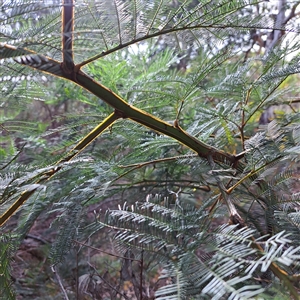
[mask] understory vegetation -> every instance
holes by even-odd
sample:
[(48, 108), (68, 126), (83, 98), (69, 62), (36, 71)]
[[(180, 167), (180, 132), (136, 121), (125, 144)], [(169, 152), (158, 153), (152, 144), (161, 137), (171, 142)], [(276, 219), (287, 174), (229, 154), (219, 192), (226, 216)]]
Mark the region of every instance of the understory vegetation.
[(22, 1), (1, 1), (0, 23), (0, 299), (11, 299), (171, 299), (300, 299), (300, 294), (300, 147), (299, 28), (300, 2), (284, 0), (273, 1), (141, 0)]

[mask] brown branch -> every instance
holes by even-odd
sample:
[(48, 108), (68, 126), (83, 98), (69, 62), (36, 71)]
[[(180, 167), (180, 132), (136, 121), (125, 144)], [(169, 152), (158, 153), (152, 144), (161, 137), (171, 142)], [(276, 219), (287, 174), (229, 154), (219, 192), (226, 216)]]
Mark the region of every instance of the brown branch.
[(146, 162), (137, 163), (128, 165), (121, 165), (118, 167), (123, 168), (131, 168), (133, 167), (140, 168), (147, 165), (152, 164), (156, 164), (156, 163), (172, 161), (185, 158), (193, 158), (198, 157), (198, 155), (192, 154), (189, 154), (185, 155), (171, 157), (163, 158), (150, 161)]
[(298, 13), (296, 14), (295, 12), (297, 8), (297, 7), (300, 3), (300, 1), (299, 1), (295, 3), (292, 8), (290, 14), (286, 17), (284, 21), (284, 25), (285, 25), (293, 18), (297, 15), (300, 13)]

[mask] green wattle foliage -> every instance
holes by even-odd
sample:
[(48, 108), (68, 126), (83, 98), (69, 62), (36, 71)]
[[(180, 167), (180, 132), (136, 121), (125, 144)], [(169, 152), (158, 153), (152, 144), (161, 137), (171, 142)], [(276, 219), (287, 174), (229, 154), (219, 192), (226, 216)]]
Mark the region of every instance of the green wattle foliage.
[[(284, 1), (278, 1), (276, 22), (269, 16), (275, 9), (258, 1), (197, 1), (137, 0), (59, 1), (47, 2), (22, 0), (3, 2), (0, 14), (0, 135), (0, 289), (3, 299), (14, 299), (15, 295), (33, 292), (30, 288), (22, 290), (18, 281), (11, 283), (11, 266), (18, 247), (28, 235), (45, 245), (43, 255), (47, 255), (40, 270), (48, 274), (43, 265), (49, 263), (51, 283), (45, 284), (41, 299), (46, 292), (48, 299), (75, 297), (82, 299), (193, 299), (277, 299), (283, 292), (292, 299), (299, 299), (298, 279), (300, 270), (299, 157), (300, 150), (299, 79), (299, 44), (295, 38), (298, 34), (296, 20), (298, 3), (283, 5)], [(40, 238), (30, 233), (41, 221), (49, 236)]]

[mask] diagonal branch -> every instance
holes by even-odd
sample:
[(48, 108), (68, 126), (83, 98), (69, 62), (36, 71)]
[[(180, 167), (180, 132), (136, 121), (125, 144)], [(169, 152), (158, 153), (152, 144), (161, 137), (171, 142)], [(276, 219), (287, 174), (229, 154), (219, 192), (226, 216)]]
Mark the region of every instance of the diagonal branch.
[(2, 45), (3, 49), (0, 48), (5, 55), (7, 50), (8, 51), (26, 52), (32, 54), (15, 58), (14, 60), (18, 63), (51, 74), (74, 82), (80, 86), (98, 97), (114, 108), (120, 118), (128, 118), (140, 124), (173, 138), (186, 146), (195, 152), (201, 157), (207, 159), (210, 157), (216, 162), (231, 166), (242, 172), (244, 168), (244, 164), (240, 162), (238, 158), (231, 154), (215, 148), (205, 143), (190, 135), (177, 124), (172, 125), (148, 113), (129, 104), (115, 93), (101, 84), (95, 81), (81, 70), (78, 70), (74, 65), (72, 73), (66, 73), (61, 67), (59, 62), (50, 58), (40, 55), (25, 49), (21, 50), (12, 46)]
[(100, 98), (111, 106), (117, 111), (119, 112), (121, 117), (130, 119), (149, 128), (173, 138), (186, 146), (195, 152), (201, 157), (207, 159), (210, 155), (215, 162), (226, 164), (234, 167), (240, 171), (244, 170), (244, 164), (238, 161), (235, 156), (208, 145), (190, 135), (179, 126), (175, 124), (172, 125), (150, 114), (131, 105), (130, 105), (117, 95), (107, 88), (94, 80), (80, 70), (76, 76), (76, 83), (87, 90)]
[(63, 163), (70, 161), (76, 156), (80, 153), (92, 142), (106, 129), (116, 121), (120, 117), (115, 113), (113, 113), (109, 116), (102, 122), (97, 126), (78, 143), (69, 153), (66, 157), (58, 161), (53, 169), (43, 174), (42, 175), (39, 180), (37, 180), (30, 190), (28, 189), (22, 192), (18, 199), (5, 211), (3, 215), (0, 216), (0, 227), (29, 199), (29, 197), (33, 195), (38, 188), (39, 184), (40, 184), (48, 180), (58, 172), (63, 167)]
[[(201, 24), (186, 26), (178, 28), (170, 28), (163, 30), (144, 36), (135, 39), (116, 46), (109, 49), (107, 48), (107, 44), (105, 43), (106, 47), (106, 51), (103, 51), (85, 60), (80, 63), (76, 64), (76, 68), (79, 69), (88, 64), (110, 54), (123, 49), (127, 48), (132, 45), (137, 44), (140, 42), (148, 40), (152, 38), (158, 37), (172, 33), (182, 32), (187, 31), (193, 32), (193, 30), (202, 29), (212, 30), (213, 29), (220, 30), (228, 28), (229, 29), (242, 29), (249, 30), (253, 29), (258, 30), (258, 29), (267, 30), (278, 30), (282, 29), (273, 26), (251, 25), (239, 25), (224, 23), (218, 24)], [(285, 32), (293, 32), (297, 33), (300, 31), (290, 29), (286, 29)]]

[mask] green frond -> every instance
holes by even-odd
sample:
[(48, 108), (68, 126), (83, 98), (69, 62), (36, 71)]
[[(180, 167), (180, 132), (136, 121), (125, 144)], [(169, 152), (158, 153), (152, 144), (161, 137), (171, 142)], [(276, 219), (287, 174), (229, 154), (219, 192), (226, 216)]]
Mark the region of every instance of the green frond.
[(69, 252), (74, 240), (78, 234), (78, 230), (81, 219), (82, 213), (82, 205), (78, 203), (74, 202), (70, 199), (66, 199), (66, 202), (62, 202), (59, 206), (61, 206), (60, 210), (64, 211), (60, 216), (56, 222), (57, 229), (58, 235), (56, 238), (55, 242), (52, 246), (50, 256), (53, 264), (56, 264), (62, 261), (67, 253)]
[(174, 283), (170, 284), (167, 286), (158, 290), (155, 295), (159, 300), (176, 299), (174, 300), (181, 299), (186, 299), (187, 292), (186, 291), (186, 286), (189, 286), (189, 283), (186, 278), (184, 273), (181, 270), (180, 264), (179, 266), (171, 265), (173, 266), (169, 266), (168, 270), (163, 270), (162, 273), (161, 278), (170, 278), (170, 277), (174, 278)]
[(16, 239), (13, 235), (2, 232), (0, 234), (0, 287), (1, 285), (0, 294), (0, 298), (3, 299), (11, 300), (15, 299), (15, 293), (12, 287), (11, 276), (11, 260), (16, 249)]
[[(300, 215), (298, 211), (293, 211), (291, 208), (290, 210), (286, 210), (276, 211), (274, 213), (275, 219), (273, 223), (274, 225), (278, 227), (283, 228), (289, 232), (290, 233), (290, 237), (289, 238), (294, 242), (296, 246), (299, 245), (300, 225)], [(299, 198), (298, 194), (298, 199), (294, 199), (296, 202)]]
[[(215, 7), (208, 2), (201, 3), (194, 7), (187, 1), (181, 3), (164, 1), (117, 1), (110, 2), (102, 1), (75, 4), (75, 34), (76, 38), (74, 46), (76, 60), (82, 60), (104, 50), (104, 54), (153, 37), (172, 33), (179, 36), (178, 41), (184, 36), (186, 45), (194, 41), (199, 43), (212, 37), (218, 39), (228, 36), (228, 27), (232, 26), (244, 32), (244, 24), (255, 27), (260, 25), (259, 20), (248, 15), (242, 16), (235, 12), (245, 9), (256, 3), (255, 1), (224, 1)], [(5, 33), (6, 43), (10, 39), (18, 46), (23, 45), (35, 51), (46, 53), (56, 60), (61, 54), (60, 50), (61, 34), (51, 34), (59, 31), (60, 27), (59, 21), (61, 4), (42, 4), (36, 0), (31, 2), (4, 6), (3, 11), (9, 15), (12, 22), (10, 28), (9, 35)], [(22, 30), (15, 30), (17, 21), (22, 24)], [(211, 33), (210, 27), (216, 27), (219, 33)], [(85, 47), (87, 39), (90, 44), (89, 48)], [(42, 12), (37, 20), (37, 10)], [(109, 15), (103, 14), (104, 11), (110, 11)], [(168, 39), (173, 40), (171, 34)]]

